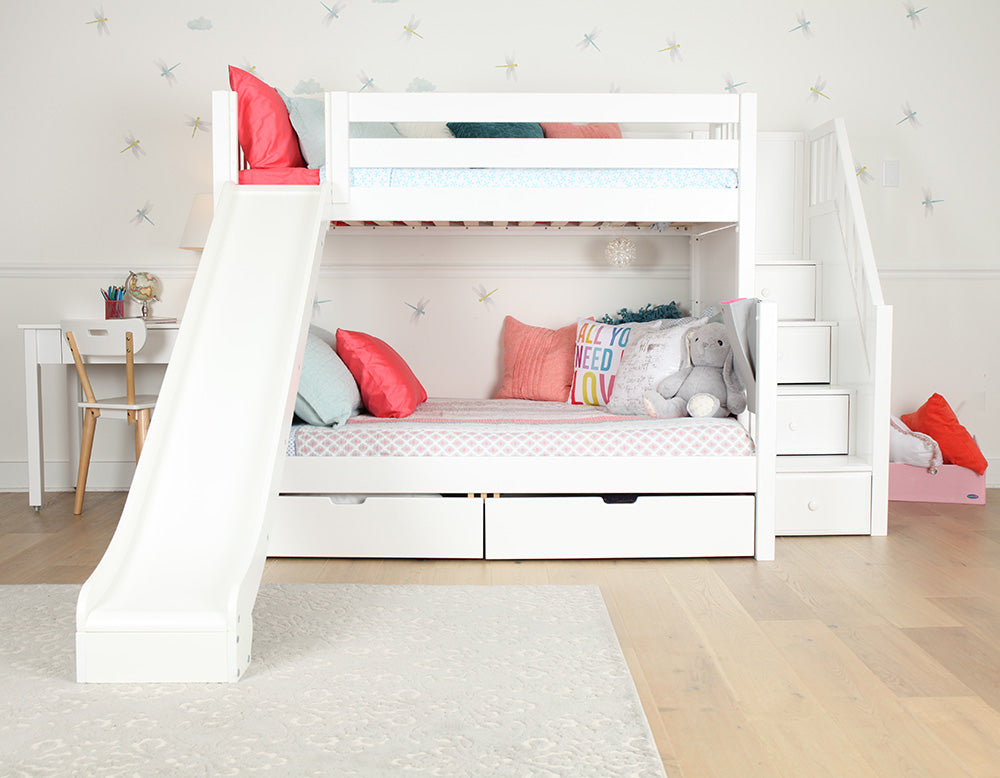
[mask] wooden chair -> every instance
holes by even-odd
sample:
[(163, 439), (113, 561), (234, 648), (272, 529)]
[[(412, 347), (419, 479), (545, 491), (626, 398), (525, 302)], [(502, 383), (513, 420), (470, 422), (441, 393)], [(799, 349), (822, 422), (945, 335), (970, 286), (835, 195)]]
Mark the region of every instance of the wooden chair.
[[(97, 420), (100, 417), (124, 420), (135, 426), (135, 455), (138, 462), (150, 422), (151, 412), (157, 402), (154, 395), (136, 395), (134, 377), (134, 354), (145, 345), (146, 329), (142, 319), (111, 319), (107, 320), (69, 320), (61, 322), (62, 331), (68, 342), (78, 374), (84, 397), (78, 404), (84, 413), (84, 418), (79, 467), (73, 514), (81, 515)], [(84, 357), (107, 358), (124, 357), (126, 395), (101, 399), (96, 398), (85, 367)]]

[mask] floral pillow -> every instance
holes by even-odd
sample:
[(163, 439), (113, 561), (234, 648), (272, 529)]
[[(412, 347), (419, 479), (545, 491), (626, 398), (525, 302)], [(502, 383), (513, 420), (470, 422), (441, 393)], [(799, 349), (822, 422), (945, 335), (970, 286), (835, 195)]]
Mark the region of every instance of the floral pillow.
[(665, 320), (666, 328), (649, 330), (632, 339), (622, 355), (613, 391), (607, 408), (616, 415), (647, 415), (643, 399), (646, 392), (651, 391), (665, 378), (681, 369), (687, 361), (687, 335), (690, 330), (707, 322), (714, 313), (710, 308), (701, 317), (676, 320)]

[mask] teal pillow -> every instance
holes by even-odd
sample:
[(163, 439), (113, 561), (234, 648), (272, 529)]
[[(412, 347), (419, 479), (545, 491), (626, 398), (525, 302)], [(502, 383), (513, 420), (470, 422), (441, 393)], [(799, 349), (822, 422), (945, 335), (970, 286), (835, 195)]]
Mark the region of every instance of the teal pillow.
[(516, 123), (506, 122), (468, 123), (450, 122), (446, 125), (455, 137), (464, 138), (543, 138), (544, 134), (541, 125), (537, 123)]
[(309, 168), (321, 168), (325, 163), (325, 109), (323, 100), (310, 98), (294, 97), (290, 98), (278, 89), (279, 94), (284, 102), (288, 111), (292, 127), (297, 135), (302, 156)]
[(295, 403), (295, 413), (306, 423), (318, 426), (340, 426), (357, 413), (361, 405), (360, 391), (352, 374), (334, 350), (335, 335), (313, 327), (307, 335), (301, 375)]

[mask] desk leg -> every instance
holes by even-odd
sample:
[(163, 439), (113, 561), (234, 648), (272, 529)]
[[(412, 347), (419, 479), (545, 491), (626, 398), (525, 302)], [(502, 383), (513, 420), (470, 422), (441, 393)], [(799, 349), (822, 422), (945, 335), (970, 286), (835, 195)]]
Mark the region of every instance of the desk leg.
[(44, 487), (44, 463), (40, 368), (37, 348), (36, 331), (32, 329), (25, 329), (24, 333), (27, 442), (27, 454), (29, 505), (38, 510), (41, 506)]
[[(82, 389), (75, 369), (66, 369), (65, 373), (67, 405), (67, 417), (70, 423), (68, 432), (69, 442), (69, 449), (68, 456), (70, 477), (75, 477), (79, 470), (81, 446), (82, 440), (81, 436), (84, 420), (84, 414), (79, 406), (79, 402), (83, 399)], [(76, 480), (73, 484), (75, 489)]]

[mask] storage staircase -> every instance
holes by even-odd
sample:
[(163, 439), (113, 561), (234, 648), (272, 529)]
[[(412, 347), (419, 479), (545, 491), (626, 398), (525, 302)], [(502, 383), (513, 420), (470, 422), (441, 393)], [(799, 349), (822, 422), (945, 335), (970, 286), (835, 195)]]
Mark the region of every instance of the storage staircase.
[(763, 136), (760, 145), (760, 189), (755, 284), (757, 297), (776, 301), (779, 321), (777, 422), (776, 535), (887, 534), (888, 423), (891, 362), (891, 309), (883, 301), (848, 140), (842, 120), (835, 120), (804, 136), (789, 134)]

